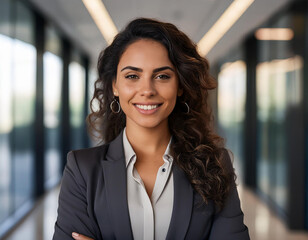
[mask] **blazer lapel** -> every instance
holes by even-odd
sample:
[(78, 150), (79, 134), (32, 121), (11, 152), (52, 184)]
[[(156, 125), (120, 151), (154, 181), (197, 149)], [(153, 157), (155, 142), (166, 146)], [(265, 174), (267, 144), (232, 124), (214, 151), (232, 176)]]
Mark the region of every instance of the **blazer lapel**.
[(171, 220), (168, 231), (166, 239), (184, 239), (189, 226), (189, 224), (191, 217), (193, 206), (193, 189), (185, 174), (179, 167), (174, 164), (173, 172), (174, 182), (174, 199), (173, 210)]
[(116, 239), (133, 239), (131, 226), (128, 207), (127, 198), (127, 185), (126, 172), (125, 159), (122, 139), (123, 131), (115, 140), (110, 143), (106, 158), (102, 161), (104, 176), (106, 190), (107, 202), (109, 210), (110, 210), (109, 215), (111, 216)]

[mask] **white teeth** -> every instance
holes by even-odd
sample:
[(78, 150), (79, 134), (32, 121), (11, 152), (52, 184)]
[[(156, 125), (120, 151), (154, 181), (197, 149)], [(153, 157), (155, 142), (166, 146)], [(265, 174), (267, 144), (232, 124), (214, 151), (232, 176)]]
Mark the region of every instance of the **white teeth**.
[(137, 107), (144, 110), (150, 110), (154, 109), (158, 107), (158, 105), (140, 105), (136, 104)]

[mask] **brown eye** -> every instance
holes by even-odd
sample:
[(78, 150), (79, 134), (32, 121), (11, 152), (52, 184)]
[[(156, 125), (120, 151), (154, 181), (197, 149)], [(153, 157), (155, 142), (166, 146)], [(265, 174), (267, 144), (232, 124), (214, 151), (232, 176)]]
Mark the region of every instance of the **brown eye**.
[(125, 78), (130, 79), (137, 79), (138, 77), (138, 76), (134, 74), (130, 74), (130, 75), (125, 76)]
[(162, 79), (168, 79), (171, 77), (165, 74), (161, 74), (159, 75), (155, 78)]

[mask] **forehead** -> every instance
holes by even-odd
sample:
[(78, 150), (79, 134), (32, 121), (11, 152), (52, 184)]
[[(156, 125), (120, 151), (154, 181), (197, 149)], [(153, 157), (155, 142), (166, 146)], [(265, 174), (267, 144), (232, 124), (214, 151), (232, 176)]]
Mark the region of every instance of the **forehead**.
[(168, 55), (168, 52), (164, 45), (159, 42), (153, 40), (147, 39), (142, 39), (136, 41), (129, 45), (123, 53), (120, 59), (118, 66), (121, 67), (124, 65), (129, 65), (141, 67), (151, 66), (155, 65), (159, 67), (159, 66), (164, 65), (172, 65)]

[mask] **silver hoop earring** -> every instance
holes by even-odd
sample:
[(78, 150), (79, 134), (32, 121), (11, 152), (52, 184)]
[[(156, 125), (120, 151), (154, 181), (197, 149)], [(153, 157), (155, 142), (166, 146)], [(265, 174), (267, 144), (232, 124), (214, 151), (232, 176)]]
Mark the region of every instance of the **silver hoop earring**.
[(185, 102), (183, 103), (186, 105), (187, 109), (188, 110), (184, 113), (188, 114), (190, 111), (189, 105)]
[[(114, 98), (114, 99), (110, 104), (110, 108), (112, 112), (116, 114), (120, 112), (121, 111), (121, 107), (118, 101)], [(118, 105), (118, 109), (116, 112), (113, 108), (113, 104), (115, 103)]]

